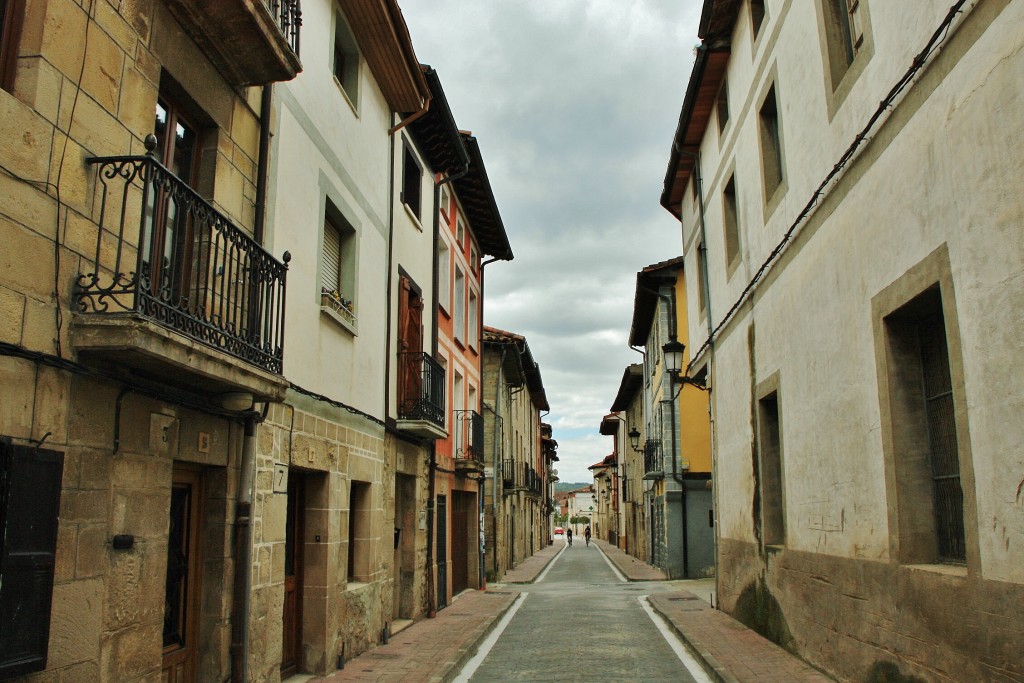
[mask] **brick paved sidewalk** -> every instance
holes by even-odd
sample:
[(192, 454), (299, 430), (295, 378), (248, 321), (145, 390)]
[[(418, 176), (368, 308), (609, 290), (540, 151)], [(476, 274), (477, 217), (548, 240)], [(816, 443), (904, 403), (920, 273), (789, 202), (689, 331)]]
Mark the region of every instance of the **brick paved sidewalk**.
[(709, 675), (721, 683), (824, 683), (832, 680), (782, 648), (769, 641), (723, 612), (714, 609), (698, 597), (686, 591), (651, 594), (648, 599), (651, 606), (671, 624), (682, 639), (702, 662)]
[(547, 546), (528, 558), (519, 563), (516, 567), (506, 572), (498, 583), (503, 584), (516, 583), (514, 584), (532, 583), (543, 570), (558, 554), (566, 545), (561, 541), (556, 541), (551, 545)]
[(313, 679), (316, 683), (335, 683), (346, 681), (421, 683), (450, 681), (476, 652), (479, 644), (511, 606), (519, 594), (516, 590), (465, 591), (448, 607), (438, 612), (435, 619), (422, 619), (391, 638), (387, 645), (382, 645), (346, 662), (345, 668), (326, 677)]
[(631, 581), (651, 581), (666, 580), (667, 576), (662, 571), (643, 562), (631, 556), (614, 546), (604, 541), (593, 539), (590, 541), (596, 544), (609, 560)]

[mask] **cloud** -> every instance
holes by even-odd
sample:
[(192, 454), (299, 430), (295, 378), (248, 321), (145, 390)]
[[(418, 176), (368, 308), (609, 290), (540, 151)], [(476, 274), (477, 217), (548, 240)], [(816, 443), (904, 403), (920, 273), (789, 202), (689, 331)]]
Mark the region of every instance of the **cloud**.
[(627, 345), (637, 270), (681, 253), (679, 224), (658, 204), (673, 136), (691, 67), (701, 3), (672, 0), (577, 0), (475, 2), (471, 0), (401, 0), (419, 60), (436, 68), (458, 125), (476, 134), (515, 258), (486, 268), (484, 323), (525, 335), (539, 364), (552, 411), (548, 417), (560, 446), (558, 467), (562, 481), (590, 481), (586, 468), (611, 451), (611, 439), (598, 433), (599, 422), (613, 401), (625, 366), (641, 359)]

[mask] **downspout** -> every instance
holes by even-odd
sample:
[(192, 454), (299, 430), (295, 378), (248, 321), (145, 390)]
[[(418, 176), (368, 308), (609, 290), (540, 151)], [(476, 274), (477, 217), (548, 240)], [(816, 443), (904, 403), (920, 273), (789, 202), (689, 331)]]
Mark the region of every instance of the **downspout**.
[(271, 123), (273, 96), (273, 84), (267, 84), (262, 87), (260, 114), (260, 125), (258, 151), (255, 205), (254, 226), (254, 241), (263, 246), (265, 234), (266, 212), (266, 204), (269, 164), (269, 151), (271, 132)]
[[(478, 539), (479, 555), (479, 573), (478, 580), (481, 587), (486, 589), (486, 557), (485, 540), (486, 536), (485, 527), (485, 505), (484, 501), (486, 490), (486, 475), (484, 474), (478, 481), (478, 518), (482, 526), (480, 530), (480, 539)], [(481, 364), (480, 375), (483, 379), (483, 331), (485, 323), (484, 318), (485, 284), (485, 269), (487, 265), (497, 260), (497, 256), (481, 262), (479, 282), (480, 289), (478, 318), (480, 322), (478, 329), (477, 348), (481, 350)], [(494, 480), (496, 487), (498, 469), (494, 469)], [(502, 360), (505, 355), (503, 349)], [(495, 427), (498, 419), (495, 419)], [(497, 539), (495, 534), (495, 546)]]
[[(393, 266), (394, 220), (394, 185), (395, 163), (395, 137), (391, 136), (389, 142), (390, 154), (389, 158), (388, 205), (388, 226), (386, 292), (386, 334), (384, 366), (385, 371), (384, 412), (385, 420), (390, 416), (390, 390), (392, 386), (390, 379), (391, 356), (392, 306)], [(395, 112), (391, 112), (391, 120), (394, 121)]]
[(498, 543), (498, 506), (499, 498), (498, 485), (499, 477), (503, 476), (500, 458), (501, 450), (499, 441), (501, 420), (501, 388), (504, 382), (504, 362), (508, 347), (504, 342), (501, 346), (501, 354), (498, 367), (498, 376), (495, 388), (495, 412), (493, 444), (494, 456), (494, 475), (492, 499), (492, 515), (494, 519), (495, 531), (494, 535), (495, 545), (493, 554), (494, 575), (497, 580), (499, 565), (497, 553)]
[(257, 413), (251, 411), (245, 416), (235, 522), (235, 568), (233, 582), (232, 639), (231, 650), (233, 683), (244, 683), (249, 680), (248, 675), (249, 598), (251, 590), (251, 506), (253, 494)]

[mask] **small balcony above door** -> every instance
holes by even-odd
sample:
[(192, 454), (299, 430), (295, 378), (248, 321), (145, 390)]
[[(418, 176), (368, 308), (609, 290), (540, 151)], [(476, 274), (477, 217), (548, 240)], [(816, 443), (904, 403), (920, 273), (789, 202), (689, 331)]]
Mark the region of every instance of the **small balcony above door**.
[(292, 79), (303, 69), (299, 57), (299, 43), (301, 24), (300, 0), (165, 0), (171, 12), (232, 86), (259, 85)]
[(94, 257), (82, 259), (74, 293), (73, 344), (83, 362), (115, 366), (154, 381), (207, 395), (247, 393), (257, 401), (281, 401), (289, 384), (283, 373), (284, 308), (288, 254), (279, 262), (150, 154), (88, 159), (97, 169), (97, 231)]
[(448, 433), (445, 428), (445, 369), (428, 354), (419, 351), (398, 353), (399, 382), (398, 387), (398, 417), (396, 425), (397, 429), (413, 436), (426, 439), (447, 439)]
[(484, 436), (484, 419), (482, 415), (473, 410), (454, 411), (455, 443), (454, 460), (456, 471), (482, 473), (484, 469), (484, 456), (483, 452)]

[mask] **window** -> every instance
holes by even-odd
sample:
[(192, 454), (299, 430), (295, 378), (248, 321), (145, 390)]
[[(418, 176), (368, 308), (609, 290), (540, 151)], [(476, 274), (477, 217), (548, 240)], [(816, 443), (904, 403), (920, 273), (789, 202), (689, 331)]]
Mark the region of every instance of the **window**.
[(456, 238), (460, 249), (464, 246), (465, 234), (465, 227), (463, 219), (460, 214), (457, 219), (457, 223)]
[(470, 259), (469, 263), (471, 271), (474, 273), (478, 273), (479, 263), (479, 256), (475, 245), (470, 248)]
[(755, 39), (758, 37), (762, 26), (765, 15), (765, 5), (764, 0), (750, 0), (749, 4), (751, 19), (753, 35)]
[(358, 95), (360, 56), (355, 37), (344, 16), (340, 11), (335, 11), (335, 31), (332, 69), (335, 78), (350, 102), (354, 107), (358, 105)]
[(0, 88), (12, 92), (17, 68), (17, 56), (22, 24), (24, 19), (24, 0), (0, 0)]
[(899, 526), (900, 561), (920, 563), (966, 563), (964, 490), (961, 484), (961, 459), (956, 416), (956, 404), (941, 289), (934, 286), (884, 318), (891, 425)]
[(443, 186), (441, 190), (440, 204), (440, 208), (443, 217), (447, 218), (450, 214), (450, 192), (446, 186)]
[(835, 90), (852, 63), (863, 44), (864, 38), (862, 27), (862, 0), (823, 0), (825, 34), (832, 87)]
[(723, 78), (722, 82), (719, 89), (717, 97), (717, 114), (719, 133), (723, 132), (728, 122), (729, 118), (728, 87), (727, 79)]
[(469, 316), (469, 328), (467, 333), (469, 345), (478, 349), (479, 327), (478, 329), (479, 311), (479, 300), (477, 294), (471, 290), (469, 297), (469, 306), (468, 310)]
[(371, 573), (371, 531), (372, 527), (371, 484), (367, 482), (353, 480), (350, 484), (348, 530), (348, 582), (369, 582)]
[(773, 84), (762, 104), (759, 114), (759, 128), (761, 148), (761, 162), (765, 195), (766, 200), (770, 200), (782, 182), (784, 175), (781, 142), (780, 124), (776, 96), (776, 90)]
[(438, 304), (447, 312), (451, 312), (451, 254), (449, 246), (443, 239), (438, 239), (437, 267), (439, 280), (438, 285)]
[(421, 215), (422, 169), (408, 141), (404, 144), (403, 171), (403, 177), (401, 199), (418, 221)]
[(729, 178), (723, 190), (723, 210), (726, 262), (729, 272), (731, 273), (739, 259), (740, 246), (739, 239), (738, 209), (734, 175)]
[(339, 318), (352, 326), (357, 320), (355, 299), (356, 289), (356, 231), (329, 200), (326, 205), (323, 229), (323, 241), (321, 257), (321, 286), (320, 291), (321, 307), (333, 313), (334, 317)]
[(456, 266), (455, 273), (454, 310), (454, 338), (459, 341), (464, 341), (466, 330), (466, 318), (465, 314), (466, 294), (466, 286), (465, 277), (460, 267)]
[(63, 465), (63, 454), (55, 451), (12, 445), (9, 440), (0, 439), (0, 678), (7, 678), (44, 669), (46, 665)]
[(758, 401), (758, 457), (761, 506), (761, 532), (764, 545), (781, 545), (785, 543), (784, 500), (781, 429), (778, 392), (773, 391)]

